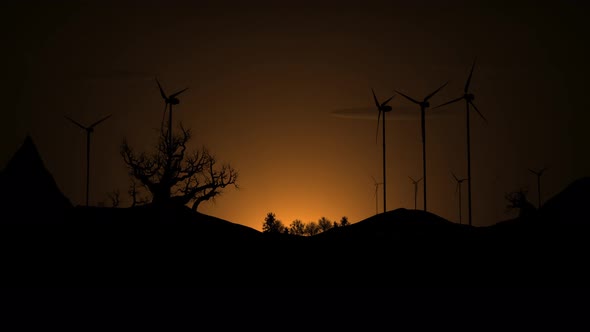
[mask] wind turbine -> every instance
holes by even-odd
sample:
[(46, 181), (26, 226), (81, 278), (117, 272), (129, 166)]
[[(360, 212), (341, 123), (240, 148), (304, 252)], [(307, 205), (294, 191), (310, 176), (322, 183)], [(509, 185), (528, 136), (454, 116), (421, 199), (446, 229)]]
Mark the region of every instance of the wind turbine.
[(459, 222), (461, 225), (462, 221), (462, 217), (461, 219), (462, 213), (462, 202), (461, 189), (461, 185), (463, 181), (467, 180), (468, 179), (464, 178), (459, 179), (452, 171), (451, 173), (452, 175), (457, 184), (456, 188), (456, 192), (458, 192), (459, 196)]
[(378, 214), (378, 187), (384, 183), (380, 182), (377, 182), (377, 181), (372, 175), (371, 177), (373, 180), (375, 188), (375, 194), (376, 210), (376, 214)]
[(461, 100), (465, 100), (466, 106), (466, 126), (467, 148), (467, 169), (468, 199), (468, 213), (469, 225), (472, 226), (472, 215), (471, 172), (471, 165), (470, 142), (470, 106), (472, 106), (482, 119), (487, 123), (487, 121), (480, 111), (478, 109), (473, 102), (474, 98), (474, 94), (469, 92), (469, 87), (471, 80), (475, 64), (475, 59), (472, 66), (472, 67), (464, 88), (464, 92), (463, 96), (457, 98), (434, 107), (435, 108), (441, 107), (449, 104), (457, 102)]
[(383, 184), (383, 203), (384, 207), (383, 208), (384, 212), (386, 212), (386, 147), (385, 124), (385, 114), (391, 111), (392, 107), (386, 104), (395, 96), (392, 96), (388, 99), (381, 103), (379, 103), (378, 99), (375, 94), (374, 90), (372, 89), (375, 104), (377, 108), (378, 112), (377, 137), (378, 136), (379, 122), (381, 117), (381, 113), (383, 113), (383, 122), (382, 126), (383, 132), (383, 149), (382, 147), (383, 153)]
[(449, 83), (447, 82), (441, 86), (433, 92), (428, 95), (421, 101), (419, 101), (404, 94), (396, 90), (395, 91), (403, 96), (407, 99), (420, 106), (421, 116), (421, 130), (423, 150), (423, 178), (424, 211), (427, 211), (427, 204), (426, 195), (427, 191), (426, 170), (426, 146), (425, 123), (425, 112), (428, 107), (430, 107), (428, 100)]
[(168, 96), (165, 93), (160, 83), (156, 77), (156, 81), (158, 85), (161, 95), (165, 102), (165, 106), (163, 115), (162, 124), (167, 108), (169, 113), (168, 128), (168, 139), (169, 149), (172, 145), (172, 106), (181, 103), (177, 97), (177, 96), (188, 89), (188, 87), (183, 89)]
[(418, 209), (417, 208), (417, 199), (418, 183), (423, 179), (421, 178), (417, 180), (413, 179), (413, 178), (408, 176), (412, 182), (414, 186), (414, 197), (415, 205), (414, 210)]
[(541, 206), (541, 177), (547, 168), (543, 168), (537, 171), (530, 169), (529, 170), (529, 171), (537, 176), (538, 202), (538, 208), (542, 207)]
[(86, 207), (90, 206), (89, 205), (89, 190), (90, 156), (90, 143), (91, 135), (94, 131), (94, 127), (112, 116), (109, 115), (95, 122), (87, 127), (74, 120), (67, 116), (65, 118), (86, 131), (87, 140), (86, 153), (86, 192)]

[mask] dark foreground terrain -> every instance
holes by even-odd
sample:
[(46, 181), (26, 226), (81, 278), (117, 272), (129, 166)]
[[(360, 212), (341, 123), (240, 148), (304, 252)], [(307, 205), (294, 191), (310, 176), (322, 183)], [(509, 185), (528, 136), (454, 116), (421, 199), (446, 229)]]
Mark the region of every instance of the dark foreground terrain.
[(585, 286), (590, 275), (587, 266), (590, 250), (589, 229), (585, 222), (567, 222), (541, 217), (510, 220), (491, 227), (478, 228), (455, 224), (427, 212), (402, 209), (391, 211), (345, 227), (336, 228), (312, 237), (262, 233), (251, 228), (184, 209), (167, 209), (151, 207), (129, 208), (89, 208), (77, 207), (50, 214), (41, 219), (38, 211), (19, 217), (7, 217), (0, 227), (0, 246), (4, 284), (9, 286), (42, 287), (339, 287), (452, 287), (456, 286), (499, 287), (554, 287)]

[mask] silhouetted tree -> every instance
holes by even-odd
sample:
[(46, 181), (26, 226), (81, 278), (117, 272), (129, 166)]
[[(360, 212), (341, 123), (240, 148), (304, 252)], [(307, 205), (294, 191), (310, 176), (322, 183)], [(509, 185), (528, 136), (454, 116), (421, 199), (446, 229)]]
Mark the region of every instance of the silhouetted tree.
[(148, 199), (142, 196), (138, 196), (140, 195), (138, 188), (139, 189), (136, 181), (132, 178), (131, 181), (128, 191), (129, 196), (130, 195), (132, 200), (131, 207), (134, 207), (138, 205), (143, 205), (148, 203), (149, 201)]
[(511, 192), (505, 195), (506, 200), (508, 201), (507, 210), (519, 209), (519, 218), (533, 216), (537, 210), (533, 204), (529, 202), (526, 196), (528, 192), (523, 189), (519, 189), (521, 190)]
[(223, 193), (223, 189), (230, 185), (237, 187), (238, 172), (228, 164), (218, 166), (216, 158), (204, 147), (191, 153), (187, 152), (187, 144), (191, 138), (190, 129), (186, 129), (180, 124), (180, 134), (174, 134), (170, 142), (166, 133), (161, 129), (155, 149), (151, 154), (136, 153), (125, 140), (121, 146), (121, 154), (131, 177), (137, 180), (151, 194), (151, 203), (161, 205), (185, 205), (192, 203), (191, 208), (196, 211), (201, 203), (215, 198)]
[(285, 227), (281, 221), (277, 219), (275, 214), (271, 212), (269, 212), (265, 218), (264, 221), (262, 228), (263, 232), (268, 233), (280, 233), (284, 232)]
[(296, 235), (300, 235), (301, 236), (305, 234), (305, 225), (301, 220), (297, 219), (292, 221), (289, 228), (290, 234)]
[(120, 204), (120, 193), (118, 189), (117, 189), (110, 193), (108, 195), (111, 200), (111, 203), (112, 207), (118, 207)]
[(320, 228), (318, 224), (312, 221), (312, 222), (307, 223), (305, 226), (304, 234), (310, 236), (312, 236), (317, 234), (320, 232)]
[(332, 228), (333, 226), (332, 221), (331, 221), (325, 217), (321, 217), (318, 221), (318, 225), (321, 232), (324, 232)]
[(343, 216), (340, 221), (340, 226), (348, 226), (349, 224), (349, 222), (348, 217), (344, 216)]

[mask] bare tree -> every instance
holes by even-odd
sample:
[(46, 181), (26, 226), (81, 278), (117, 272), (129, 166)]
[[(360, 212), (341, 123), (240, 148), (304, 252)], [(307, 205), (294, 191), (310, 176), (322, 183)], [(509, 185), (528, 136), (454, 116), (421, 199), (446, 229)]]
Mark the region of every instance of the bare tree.
[(515, 209), (519, 209), (519, 215), (518, 213), (519, 218), (532, 216), (536, 213), (536, 209), (533, 204), (529, 202), (526, 196), (528, 191), (521, 189), (520, 190), (511, 192), (505, 195), (505, 199), (508, 201), (507, 210), (509, 211)]
[(118, 189), (117, 189), (110, 193), (108, 195), (111, 200), (111, 203), (112, 207), (116, 208), (117, 207), (120, 205), (120, 193)]
[(149, 201), (150, 200), (143, 196), (138, 196), (140, 195), (138, 186), (137, 181), (133, 178), (132, 177), (131, 182), (128, 191), (128, 193), (131, 197), (132, 200), (131, 207), (134, 207), (138, 205), (143, 205), (148, 203)]
[(150, 155), (144, 152), (138, 153), (125, 141), (121, 145), (121, 154), (131, 177), (137, 180), (150, 193), (152, 205), (183, 205), (192, 204), (191, 208), (196, 211), (201, 203), (215, 198), (223, 193), (223, 189), (230, 185), (237, 187), (238, 172), (228, 164), (218, 166), (216, 158), (204, 147), (191, 153), (187, 152), (187, 144), (191, 138), (191, 133), (189, 129), (185, 129), (181, 124), (179, 134), (172, 135), (172, 140), (168, 139), (166, 131), (160, 130), (155, 150)]

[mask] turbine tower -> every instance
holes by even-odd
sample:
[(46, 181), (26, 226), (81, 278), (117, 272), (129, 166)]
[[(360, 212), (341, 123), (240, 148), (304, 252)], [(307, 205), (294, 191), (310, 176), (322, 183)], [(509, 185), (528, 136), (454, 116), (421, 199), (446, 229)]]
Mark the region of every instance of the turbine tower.
[(371, 177), (373, 180), (375, 188), (375, 198), (376, 210), (376, 214), (378, 214), (378, 187), (384, 183), (380, 182), (377, 182), (377, 181), (372, 175)]
[(486, 123), (488, 122), (478, 109), (473, 102), (474, 98), (474, 94), (469, 92), (469, 87), (473, 73), (475, 62), (474, 61), (469, 75), (464, 88), (464, 92), (463, 96), (457, 98), (447, 102), (435, 107), (436, 108), (440, 107), (463, 100), (465, 100), (466, 106), (466, 126), (467, 148), (467, 169), (468, 199), (468, 217), (469, 225), (472, 226), (472, 200), (471, 169), (470, 136), (470, 106), (474, 107), (473, 108)]
[(532, 173), (536, 175), (537, 179), (538, 198), (538, 208), (542, 207), (541, 206), (541, 177), (547, 168), (543, 168), (537, 171), (530, 169), (528, 170)]
[(418, 183), (423, 179), (421, 178), (417, 180), (413, 179), (413, 178), (408, 176), (409, 178), (412, 182), (414, 186), (414, 200), (415, 204), (414, 209), (415, 211), (417, 208), (417, 199)]
[(181, 90), (169, 96), (166, 95), (162, 87), (157, 79), (156, 79), (161, 95), (165, 102), (164, 115), (163, 113), (162, 125), (165, 114), (168, 108), (169, 115), (168, 126), (168, 145), (170, 150), (172, 144), (172, 106), (180, 103), (180, 102), (177, 96), (188, 89), (188, 87)]
[(407, 99), (416, 104), (420, 105), (421, 117), (421, 129), (423, 152), (423, 189), (424, 201), (423, 203), (424, 207), (424, 211), (427, 211), (427, 201), (426, 197), (427, 193), (426, 163), (426, 145), (425, 122), (425, 113), (426, 109), (430, 107), (428, 100), (449, 83), (447, 82), (441, 86), (433, 92), (428, 95), (421, 101), (419, 101), (404, 94), (396, 90), (395, 91), (403, 96)]
[(462, 201), (461, 188), (462, 182), (466, 180), (466, 178), (463, 178), (459, 179), (452, 171), (451, 173), (452, 175), (457, 184), (456, 187), (456, 194), (458, 191), (459, 197), (459, 224), (462, 224)]
[(95, 122), (89, 126), (84, 126), (78, 122), (74, 120), (69, 117), (65, 116), (65, 118), (86, 131), (87, 140), (86, 149), (86, 193), (85, 204), (87, 208), (89, 205), (89, 193), (90, 159), (90, 143), (91, 135), (94, 131), (94, 127), (112, 116), (109, 115)]
[(383, 153), (383, 183), (382, 181), (383, 187), (383, 211), (386, 212), (386, 146), (385, 123), (385, 114), (393, 109), (391, 106), (387, 105), (389, 101), (393, 98), (393, 96), (381, 103), (379, 103), (378, 99), (375, 94), (374, 90), (372, 89), (375, 104), (377, 108), (378, 112), (377, 135), (378, 137), (379, 126), (379, 122), (381, 117), (381, 113), (383, 113), (383, 121), (382, 125), (383, 135), (382, 133), (383, 139), (382, 147)]

